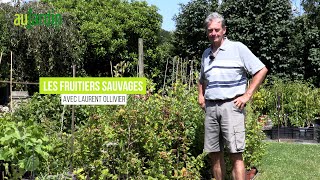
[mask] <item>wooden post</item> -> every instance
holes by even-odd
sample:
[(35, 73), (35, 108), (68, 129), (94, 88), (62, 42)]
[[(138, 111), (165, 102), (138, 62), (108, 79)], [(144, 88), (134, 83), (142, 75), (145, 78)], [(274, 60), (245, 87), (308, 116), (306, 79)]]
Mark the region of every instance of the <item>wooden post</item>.
[(144, 75), (144, 64), (143, 55), (144, 57), (143, 50), (143, 39), (141, 38), (138, 39), (138, 43), (139, 59), (139, 64), (138, 62), (139, 68), (139, 77), (143, 77)]
[(187, 59), (184, 64), (184, 78), (185, 84), (188, 84), (188, 66), (190, 61), (191, 60)]
[(191, 88), (191, 83), (193, 88), (193, 60), (191, 60), (190, 71), (189, 85), (189, 91)]
[(13, 110), (13, 106), (12, 95), (12, 83), (13, 69), (13, 64), (12, 66), (13, 62), (13, 58), (12, 51), (11, 52), (11, 56), (10, 71), (10, 110), (12, 115)]
[(112, 78), (113, 76), (113, 72), (112, 61), (110, 61), (111, 72)]
[(188, 67), (189, 61), (187, 58), (184, 63), (184, 84), (188, 84)]
[[(71, 154), (70, 169), (70, 173), (72, 176), (73, 172), (73, 163), (74, 147), (74, 134), (75, 128), (74, 130), (75, 126), (75, 107), (76, 106), (72, 105), (72, 121), (71, 128), (72, 132), (71, 137)], [(73, 72), (73, 76), (74, 78), (76, 73), (76, 69), (75, 65), (72, 65)]]
[(278, 117), (278, 142), (280, 142), (280, 107), (281, 109), (280, 105), (281, 106), (280, 104), (281, 102), (279, 101), (281, 100), (280, 97), (279, 93), (277, 99), (277, 103)]
[(166, 77), (167, 73), (168, 63), (169, 58), (167, 58), (166, 67), (165, 72), (163, 85), (163, 89), (162, 96), (164, 95), (165, 86), (166, 82)]
[(179, 68), (179, 58), (177, 58), (177, 62), (176, 73), (176, 77), (175, 82), (179, 81), (178, 80)]
[(172, 87), (174, 82), (175, 76), (175, 62), (177, 57), (176, 55), (173, 59), (173, 67), (171, 81), (172, 85), (171, 85)]
[(3, 52), (2, 50), (0, 57), (0, 65), (1, 63), (2, 58)]
[(183, 71), (184, 73), (183, 67), (184, 69), (184, 63), (182, 62), (184, 62), (182, 58), (181, 61), (181, 65), (180, 70), (181, 68), (180, 72), (181, 76), (181, 81), (182, 85), (184, 82)]

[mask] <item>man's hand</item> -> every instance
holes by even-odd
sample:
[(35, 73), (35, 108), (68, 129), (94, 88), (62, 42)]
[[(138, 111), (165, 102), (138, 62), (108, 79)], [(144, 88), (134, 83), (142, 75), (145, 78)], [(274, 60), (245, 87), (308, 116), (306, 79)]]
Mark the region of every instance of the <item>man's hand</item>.
[(205, 109), (205, 100), (203, 95), (199, 95), (198, 98), (198, 102), (200, 106), (204, 111)]
[(205, 100), (204, 95), (206, 84), (201, 84), (199, 80), (198, 87), (198, 94), (199, 92), (198, 97), (198, 102), (200, 106), (204, 111), (205, 109)]
[(244, 94), (241, 96), (240, 96), (233, 101), (236, 106), (240, 109), (243, 110), (247, 102), (250, 100), (251, 96), (245, 93), (246, 94)]
[(235, 99), (234, 102), (237, 107), (242, 110), (247, 102), (249, 101), (253, 94), (258, 88), (260, 86), (266, 75), (268, 70), (266, 67), (264, 67), (255, 74), (254, 75), (251, 83), (249, 87), (246, 92), (241, 96)]

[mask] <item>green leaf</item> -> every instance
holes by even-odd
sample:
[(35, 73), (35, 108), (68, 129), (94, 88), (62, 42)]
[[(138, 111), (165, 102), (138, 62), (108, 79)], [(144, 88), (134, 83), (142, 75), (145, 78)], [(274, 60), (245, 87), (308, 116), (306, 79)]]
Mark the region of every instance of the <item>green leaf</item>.
[(4, 153), (2, 149), (0, 151), (0, 160), (5, 160), (5, 158), (3, 154)]
[(25, 162), (25, 169), (28, 171), (34, 171), (38, 168), (40, 163), (39, 158), (35, 155), (33, 155), (29, 157)]

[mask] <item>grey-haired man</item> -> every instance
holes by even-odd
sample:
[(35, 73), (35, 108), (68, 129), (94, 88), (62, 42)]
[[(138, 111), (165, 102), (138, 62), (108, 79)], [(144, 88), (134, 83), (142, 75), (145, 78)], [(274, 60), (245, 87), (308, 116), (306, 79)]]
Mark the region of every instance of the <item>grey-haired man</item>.
[[(205, 124), (205, 132), (204, 151), (208, 152), (211, 159), (212, 168), (215, 179), (220, 180), (224, 179), (225, 175), (225, 165), (223, 153), (224, 146), (226, 146), (229, 152), (233, 167), (232, 172), (233, 179), (240, 180), (245, 180), (245, 167), (242, 156), (245, 146), (245, 134), (244, 111), (245, 104), (249, 101), (252, 96), (264, 79), (268, 71), (264, 64), (242, 43), (228, 40), (225, 36), (226, 31), (226, 27), (224, 19), (219, 13), (213, 12), (205, 19), (207, 35), (212, 45), (205, 50), (202, 56), (200, 75), (198, 87), (199, 94), (198, 99), (199, 105), (206, 111)], [(252, 82), (247, 89), (247, 73), (253, 75)]]

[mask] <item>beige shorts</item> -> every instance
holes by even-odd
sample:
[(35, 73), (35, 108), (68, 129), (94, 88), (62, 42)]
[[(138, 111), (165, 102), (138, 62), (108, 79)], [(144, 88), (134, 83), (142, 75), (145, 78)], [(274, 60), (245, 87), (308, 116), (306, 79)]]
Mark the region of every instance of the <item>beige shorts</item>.
[(244, 122), (245, 112), (236, 107), (233, 101), (234, 99), (229, 100), (224, 100), (212, 101), (206, 100), (206, 115), (204, 124), (205, 128), (204, 151), (209, 153), (212, 152), (216, 152), (223, 151), (225, 145), (230, 153), (239, 153), (244, 151), (245, 145), (245, 126)]

